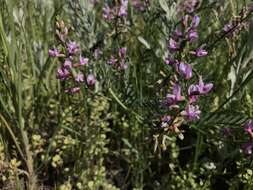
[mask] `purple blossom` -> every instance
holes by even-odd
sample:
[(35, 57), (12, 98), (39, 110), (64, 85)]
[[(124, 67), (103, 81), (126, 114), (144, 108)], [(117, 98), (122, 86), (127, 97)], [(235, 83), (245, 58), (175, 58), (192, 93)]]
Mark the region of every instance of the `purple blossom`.
[(117, 60), (112, 54), (111, 57), (107, 63), (110, 65), (115, 65), (117, 61)]
[(70, 74), (69, 70), (63, 67), (62, 68), (58, 68), (57, 71), (57, 78), (61, 80), (63, 80), (67, 79), (70, 75)]
[(233, 25), (229, 24), (225, 24), (223, 28), (223, 30), (226, 34), (227, 37), (232, 37), (234, 33), (234, 30)]
[(183, 3), (180, 8), (182, 12), (183, 11), (185, 10), (188, 14), (189, 13), (195, 12), (194, 11), (197, 6), (199, 2), (198, 0), (184, 0)]
[(80, 92), (80, 87), (75, 87), (67, 89), (64, 91), (67, 93), (73, 93), (71, 94), (76, 93)]
[(248, 155), (252, 154), (253, 144), (253, 142), (248, 142), (244, 144), (241, 146), (241, 147), (244, 153)]
[(106, 4), (103, 8), (103, 18), (106, 20), (111, 21), (114, 17), (113, 10), (107, 5)]
[(197, 57), (203, 57), (209, 54), (208, 53), (207, 51), (202, 48), (204, 47), (201, 47), (199, 48), (195, 51), (190, 53), (196, 56)]
[(253, 132), (253, 120), (249, 120), (249, 122), (248, 120), (244, 126), (244, 130), (249, 134), (252, 134)]
[(72, 55), (75, 54), (79, 52), (79, 47), (76, 42), (72, 41), (70, 41), (67, 45), (67, 47), (68, 53)]
[(209, 93), (213, 88), (213, 84), (211, 83), (204, 84), (202, 77), (201, 75), (199, 78), (199, 84), (198, 85), (200, 94), (204, 95)]
[(199, 97), (198, 95), (193, 95), (189, 96), (189, 103), (193, 103), (197, 102), (197, 101)]
[(133, 0), (131, 1), (134, 8), (142, 12), (145, 11), (146, 7), (146, 5), (139, 0)]
[(183, 32), (177, 27), (175, 30), (174, 34), (176, 37), (177, 38), (182, 38), (183, 36)]
[(173, 95), (175, 96), (175, 100), (178, 101), (182, 101), (183, 99), (183, 97), (181, 95), (181, 86), (180, 85), (176, 83), (176, 84), (173, 85)]
[(70, 59), (66, 59), (64, 62), (63, 67), (64, 65), (64, 68), (68, 69), (72, 68), (72, 63)]
[(228, 32), (232, 30), (233, 26), (230, 24), (225, 24), (223, 28), (223, 31), (227, 33)]
[(171, 50), (173, 52), (179, 50), (178, 44), (177, 43), (174, 39), (170, 38), (168, 46), (169, 50)]
[(198, 100), (198, 96), (200, 93), (198, 85), (190, 85), (188, 89), (189, 102), (192, 103), (196, 102)]
[(126, 55), (127, 49), (126, 47), (123, 47), (119, 49), (119, 57), (122, 59), (124, 59)]
[(174, 83), (173, 88), (172, 94), (167, 94), (166, 97), (165, 101), (163, 103), (166, 105), (164, 106), (168, 106), (175, 105), (177, 102), (182, 101), (184, 100), (183, 96), (181, 94), (181, 88), (179, 84), (175, 84)]
[(178, 68), (180, 73), (186, 78), (184, 79), (188, 79), (187, 80), (191, 78), (192, 76), (192, 69), (191, 65), (184, 63), (181, 62), (181, 64), (180, 62), (178, 67), (180, 68)]
[(122, 17), (126, 17), (127, 16), (127, 12), (128, 0), (121, 0), (121, 4), (118, 14), (118, 16)]
[(85, 57), (80, 56), (79, 61), (80, 65), (87, 65), (89, 61), (89, 59), (87, 58), (83, 58)]
[(163, 128), (167, 127), (169, 123), (171, 120), (171, 116), (167, 115), (163, 117), (162, 117), (161, 121), (162, 119), (161, 127)]
[(171, 116), (167, 115), (165, 116), (163, 116), (161, 120), (163, 121), (161, 122), (170, 122), (171, 120)]
[(120, 63), (119, 67), (121, 70), (125, 70), (129, 67), (128, 66), (125, 62), (125, 60), (121, 60)]
[(181, 115), (185, 117), (187, 120), (192, 121), (198, 120), (200, 118), (199, 114), (200, 116), (201, 111), (199, 110), (199, 106), (195, 105), (197, 106), (192, 105), (188, 105), (185, 110), (181, 112)]
[(59, 51), (59, 49), (58, 51), (55, 47), (54, 49), (50, 49), (48, 52), (48, 53), (50, 57), (60, 57), (61, 55)]
[(194, 17), (193, 15), (191, 27), (192, 28), (194, 29), (197, 28), (200, 22), (200, 17), (196, 15)]
[(89, 74), (86, 79), (87, 84), (88, 86), (92, 86), (96, 83), (96, 79), (94, 75), (93, 74)]
[(188, 41), (191, 42), (192, 42), (198, 39), (198, 34), (196, 30), (194, 30), (190, 29), (188, 32)]
[(82, 73), (78, 73), (75, 77), (75, 81), (79, 83), (83, 82), (84, 80), (84, 75)]
[(165, 64), (170, 65), (171, 65), (171, 66), (176, 64), (177, 62), (178, 61), (171, 58), (172, 57), (167, 57), (165, 60)]
[(99, 59), (102, 54), (102, 51), (98, 48), (96, 48), (94, 52), (94, 57), (97, 61)]
[(200, 94), (200, 90), (198, 85), (190, 85), (188, 89), (188, 95), (190, 96), (195, 95), (199, 95)]
[(188, 95), (190, 103), (193, 103), (197, 101), (198, 100), (198, 96), (200, 95), (204, 95), (208, 93), (212, 90), (213, 86), (213, 84), (212, 83), (204, 84), (203, 79), (202, 81), (202, 76), (200, 76), (199, 81), (199, 83), (195, 85), (193, 85), (193, 84), (189, 86), (188, 91)]
[(202, 57), (207, 55), (209, 53), (207, 51), (202, 48), (200, 48), (196, 50), (196, 56), (198, 57)]

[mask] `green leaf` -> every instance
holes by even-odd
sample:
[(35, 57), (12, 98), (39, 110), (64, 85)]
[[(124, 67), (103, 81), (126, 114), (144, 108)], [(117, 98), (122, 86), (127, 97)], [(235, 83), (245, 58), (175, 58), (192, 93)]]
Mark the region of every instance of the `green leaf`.
[(143, 37), (139, 36), (138, 39), (147, 49), (151, 49), (150, 45)]
[(132, 148), (132, 146), (129, 142), (128, 139), (124, 138), (122, 138), (123, 143), (129, 148)]
[(163, 10), (167, 13), (169, 12), (169, 8), (165, 0), (159, 0), (159, 2)]

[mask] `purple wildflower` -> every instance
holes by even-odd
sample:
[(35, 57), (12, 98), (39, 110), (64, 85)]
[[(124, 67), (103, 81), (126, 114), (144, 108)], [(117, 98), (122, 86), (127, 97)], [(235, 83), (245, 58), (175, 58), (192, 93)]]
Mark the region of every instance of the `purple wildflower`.
[(62, 68), (58, 68), (57, 71), (57, 78), (61, 80), (65, 80), (66, 79), (70, 76), (70, 72), (68, 71), (69, 70), (63, 67)]
[(61, 55), (59, 51), (59, 49), (58, 51), (55, 47), (54, 49), (50, 49), (48, 52), (49, 56), (54, 57), (60, 57)]
[(192, 30), (192, 29), (188, 31), (188, 41), (191, 42), (192, 42), (198, 39), (198, 34), (196, 30)]
[(117, 61), (117, 60), (112, 54), (111, 57), (107, 63), (110, 65), (115, 65)]
[(189, 103), (193, 103), (197, 102), (197, 101), (199, 97), (198, 95), (193, 95), (189, 96)]
[(197, 51), (191, 52), (191, 53), (197, 57), (203, 57), (209, 54), (208, 53), (207, 51), (202, 48), (204, 47), (201, 47), (196, 50)]
[(76, 93), (80, 92), (80, 87), (75, 87), (67, 89), (64, 91), (67, 93), (73, 93), (71, 94)]
[(75, 54), (79, 52), (79, 47), (76, 42), (72, 41), (70, 41), (67, 45), (67, 47), (68, 53), (72, 55)]
[(119, 68), (123, 70), (125, 70), (129, 67), (128, 66), (125, 62), (125, 60), (121, 60), (120, 63)]
[(223, 28), (223, 31), (226, 32), (226, 33), (231, 31), (233, 27), (231, 24), (225, 24)]
[(193, 15), (191, 27), (192, 28), (194, 29), (197, 28), (200, 22), (200, 17), (196, 15), (194, 17)]
[(146, 7), (146, 5), (139, 0), (132, 0), (132, 4), (134, 8), (142, 12), (145, 11)]
[(173, 66), (171, 65), (173, 65), (177, 63), (177, 60), (172, 59), (171, 57), (167, 57), (165, 60), (165, 64)]
[(83, 58), (85, 57), (80, 56), (79, 61), (80, 65), (87, 65), (89, 61), (89, 59), (87, 58)]
[(190, 85), (188, 89), (189, 102), (192, 103), (196, 102), (198, 100), (198, 96), (200, 93), (198, 85)]
[(87, 84), (88, 86), (92, 86), (96, 83), (96, 79), (94, 75), (93, 74), (89, 74), (86, 79)]
[(126, 55), (127, 48), (125, 47), (121, 48), (119, 50), (119, 57), (122, 59), (124, 59)]
[(114, 18), (113, 11), (108, 5), (105, 5), (103, 8), (103, 18), (106, 20), (110, 21)]
[(70, 69), (72, 67), (72, 63), (70, 59), (66, 59), (64, 62), (63, 66), (65, 67), (63, 68)]
[(162, 118), (162, 122), (170, 122), (171, 120), (171, 116), (167, 115), (163, 117)]
[(174, 39), (170, 38), (169, 42), (168, 47), (172, 52), (179, 50), (178, 44), (177, 43)]
[(118, 16), (122, 17), (126, 17), (127, 16), (127, 12), (128, 0), (121, 0), (121, 4), (118, 14)]
[(183, 36), (183, 32), (177, 27), (175, 30), (174, 34), (176, 38), (182, 38)]
[(99, 59), (102, 54), (102, 51), (98, 48), (96, 48), (94, 52), (94, 57), (97, 61)]
[(173, 86), (173, 90), (172, 94), (167, 94), (166, 99), (164, 102), (165, 106), (177, 105), (176, 104), (177, 102), (182, 101), (184, 100), (183, 96), (181, 94), (181, 88), (179, 84), (174, 84)]
[(82, 73), (78, 73), (75, 77), (75, 81), (79, 83), (83, 82), (84, 80), (84, 75)]
[(244, 153), (248, 155), (252, 154), (253, 144), (253, 142), (248, 142), (244, 144), (241, 146), (241, 147)]
[(253, 120), (249, 120), (249, 122), (248, 120), (244, 126), (244, 130), (249, 134), (252, 134), (253, 132)]
[(190, 96), (195, 95), (199, 95), (200, 94), (200, 90), (198, 85), (190, 85), (188, 89), (188, 95)]
[(209, 93), (213, 88), (213, 84), (211, 83), (204, 84), (202, 77), (201, 75), (199, 78), (199, 84), (198, 85), (200, 94), (204, 95)]
[(191, 78), (192, 76), (192, 69), (191, 65), (187, 64), (181, 62), (179, 65), (179, 69), (178, 67), (180, 73), (186, 78), (184, 79), (188, 79), (187, 80)]
[(183, 99), (183, 97), (181, 95), (181, 86), (180, 85), (176, 83), (176, 84), (173, 85), (173, 93), (175, 96), (176, 101), (182, 101)]
[(188, 95), (190, 103), (193, 103), (197, 101), (199, 95), (204, 95), (208, 93), (212, 90), (213, 86), (213, 84), (212, 83), (204, 84), (203, 79), (202, 81), (202, 76), (200, 76), (199, 81), (199, 82), (197, 85), (193, 85), (193, 84), (189, 86), (188, 91)]
[(226, 34), (227, 37), (232, 37), (234, 33), (234, 30), (233, 25), (229, 24), (225, 24), (223, 28), (223, 30)]
[(185, 110), (181, 112), (181, 115), (185, 117), (187, 120), (192, 121), (196, 120), (200, 118), (200, 116), (199, 116), (201, 112), (199, 109), (199, 106), (195, 105), (197, 106), (192, 105), (188, 105)]
[(171, 120), (171, 116), (167, 115), (163, 117), (162, 117), (161, 121), (162, 119), (161, 127), (163, 128), (167, 127), (169, 123)]
[(185, 0), (183, 3), (183, 8), (186, 12), (190, 13), (194, 12), (194, 11), (198, 4), (199, 3), (198, 0)]

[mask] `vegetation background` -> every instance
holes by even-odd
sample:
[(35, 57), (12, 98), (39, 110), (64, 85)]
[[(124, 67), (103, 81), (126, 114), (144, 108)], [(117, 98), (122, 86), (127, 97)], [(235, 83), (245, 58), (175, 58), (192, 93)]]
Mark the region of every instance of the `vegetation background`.
[[(201, 0), (196, 13), (202, 17), (199, 31), (201, 41), (209, 46), (209, 56), (198, 61), (198, 68), (215, 86), (213, 92), (201, 102), (202, 113), (200, 121), (185, 127), (184, 140), (179, 140), (176, 136), (165, 134), (162, 145), (155, 139), (159, 133), (157, 129), (157, 120), (163, 114), (158, 105), (160, 98), (156, 93), (159, 88), (166, 88), (168, 84), (162, 82), (171, 72), (164, 63), (164, 54), (166, 50), (166, 43), (178, 20), (176, 12), (177, 0), (152, 0), (148, 11), (143, 13), (136, 12), (129, 6), (129, 22), (127, 26), (121, 26), (119, 34), (115, 37), (113, 25), (109, 25), (102, 18), (101, 7), (95, 7), (87, 0), (0, 0), (0, 189), (58, 189), (62, 190), (81, 189), (103, 189), (107, 190), (120, 189), (149, 190), (181, 189), (185, 190), (196, 189), (253, 189), (253, 160), (251, 155), (247, 156), (240, 151), (242, 143), (248, 141), (242, 126), (246, 120), (253, 117), (253, 31), (252, 18), (249, 18), (249, 27), (232, 38), (224, 38), (216, 43), (217, 35), (229, 21), (239, 15), (241, 9), (249, 4), (250, 0)], [(81, 47), (84, 54), (90, 59), (91, 69), (96, 73), (97, 81), (95, 89), (73, 95), (64, 93), (63, 87), (55, 76), (58, 60), (48, 57), (48, 50), (55, 45), (55, 22), (60, 19), (71, 27), (70, 35)], [(128, 47), (129, 67), (125, 72), (118, 72), (107, 66), (106, 59), (110, 53), (123, 46)], [(103, 51), (102, 59), (96, 61), (93, 57), (93, 50), (99, 46)], [(227, 137), (221, 132), (229, 128), (232, 134)]]

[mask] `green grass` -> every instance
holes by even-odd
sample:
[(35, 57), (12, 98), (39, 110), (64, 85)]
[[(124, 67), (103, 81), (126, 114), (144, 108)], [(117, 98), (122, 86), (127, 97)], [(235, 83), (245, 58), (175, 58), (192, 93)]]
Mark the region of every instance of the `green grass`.
[[(214, 91), (200, 102), (202, 113), (201, 120), (192, 125), (183, 126), (185, 139), (181, 141), (176, 138), (174, 134), (157, 130), (158, 121), (165, 112), (157, 105), (169, 88), (169, 82), (173, 75), (172, 70), (164, 64), (164, 55), (166, 51), (166, 41), (177, 23), (173, 0), (152, 1), (150, 10), (146, 13), (137, 13), (131, 8), (128, 25), (115, 28), (114, 24), (107, 24), (101, 17), (101, 7), (94, 8), (85, 0), (62, 1), (18, 0), (0, 0), (0, 168), (5, 168), (0, 173), (0, 189), (14, 184), (12, 189), (23, 189), (36, 190), (44, 186), (54, 189), (140, 189), (208, 189), (228, 186), (232, 189), (250, 189), (252, 185), (252, 162), (239, 152), (240, 145), (248, 140), (241, 127), (245, 121), (253, 116), (252, 89), (252, 26), (240, 32), (235, 38), (226, 40), (219, 32), (227, 22), (241, 10), (249, 1), (232, 0), (223, 2), (204, 0), (197, 12), (202, 18), (200, 29), (200, 42), (205, 42), (211, 53), (207, 58), (191, 61), (198, 64), (195, 68), (216, 86)], [(82, 49), (82, 54), (90, 58), (90, 68), (86, 71), (96, 73), (98, 81), (94, 90), (82, 89), (81, 94), (71, 95), (64, 93), (64, 85), (56, 79), (55, 74), (59, 63), (57, 59), (48, 57), (48, 50), (57, 44), (55, 37), (55, 21), (61, 19), (70, 27), (70, 37), (78, 42)], [(116, 53), (118, 48), (127, 45), (129, 66), (126, 72), (116, 72), (105, 63), (112, 52)], [(219, 133), (225, 126), (233, 129), (233, 139), (224, 139)], [(103, 51), (102, 58), (97, 61), (92, 57), (95, 47), (100, 47)], [(216, 163), (216, 170), (205, 169), (205, 163)], [(154, 135), (158, 135), (157, 151), (153, 152), (155, 144)], [(162, 144), (166, 144), (167, 149), (162, 152)], [(21, 163), (15, 165), (14, 158)], [(221, 141), (224, 148), (218, 148)], [(216, 185), (221, 181), (224, 186)], [(251, 14), (247, 19), (253, 19)]]

